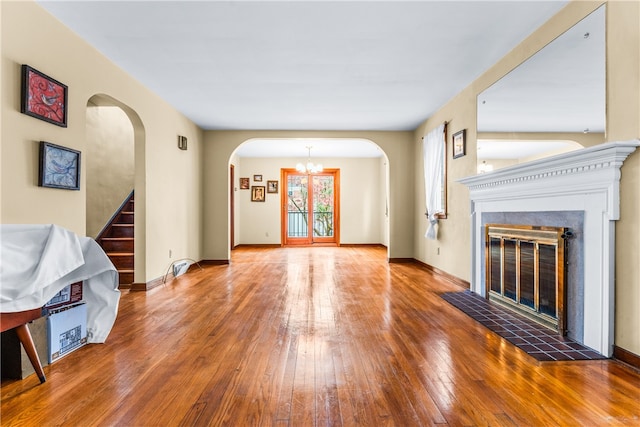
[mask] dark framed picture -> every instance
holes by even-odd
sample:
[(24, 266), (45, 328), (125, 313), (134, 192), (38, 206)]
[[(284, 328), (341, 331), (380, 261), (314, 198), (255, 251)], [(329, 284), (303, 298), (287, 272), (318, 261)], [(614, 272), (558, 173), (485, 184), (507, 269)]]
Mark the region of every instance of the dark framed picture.
[(67, 86), (27, 65), (22, 65), (21, 109), (21, 112), (28, 115), (62, 127), (67, 127), (67, 106), (68, 90)]
[(80, 171), (81, 155), (80, 151), (75, 150), (50, 143), (41, 140), (39, 155), (39, 176), (38, 185), (42, 187), (47, 187), (74, 190), (79, 190), (80, 186)]
[(182, 150), (187, 150), (188, 148), (188, 140), (186, 136), (184, 136), (178, 135), (178, 142), (177, 144), (179, 149)]
[(249, 189), (250, 187), (250, 181), (248, 177), (241, 177), (240, 180), (240, 189)]
[(263, 178), (261, 174), (257, 174), (253, 175), (253, 180), (256, 182), (262, 182), (263, 180)]
[(267, 183), (267, 193), (278, 193), (278, 181), (276, 180), (268, 180)]
[(254, 202), (264, 202), (265, 200), (265, 186), (252, 186), (251, 189), (251, 201)]
[(453, 159), (458, 158), (466, 155), (466, 129), (465, 129), (453, 134)]

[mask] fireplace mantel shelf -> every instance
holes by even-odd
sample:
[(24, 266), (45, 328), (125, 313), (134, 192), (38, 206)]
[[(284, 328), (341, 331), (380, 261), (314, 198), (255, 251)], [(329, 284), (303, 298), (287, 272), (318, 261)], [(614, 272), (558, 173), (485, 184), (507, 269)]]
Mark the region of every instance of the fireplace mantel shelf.
[(471, 207), (471, 242), (472, 246), (471, 267), (471, 291), (485, 296), (482, 268), (484, 256), (483, 237), (484, 229), (482, 219), (483, 214), (497, 213), (582, 211), (584, 215), (584, 340), (584, 344), (607, 356), (611, 355), (613, 350), (615, 269), (615, 221), (620, 218), (620, 200), (619, 189), (622, 163), (640, 144), (640, 140), (606, 143), (543, 159), (508, 167), (484, 174), (467, 177), (458, 181), (469, 188)]
[(560, 175), (570, 175), (579, 174), (596, 170), (611, 169), (619, 169), (623, 162), (640, 144), (640, 140), (630, 140), (632, 141), (614, 142), (606, 143), (550, 157), (503, 168), (495, 171), (463, 178), (458, 181), (471, 189), (477, 189), (496, 186), (516, 182), (548, 178)]
[(471, 201), (527, 198), (534, 194), (542, 197), (563, 196), (582, 193), (586, 191), (603, 191), (607, 193), (608, 199), (606, 210), (611, 220), (619, 220), (619, 198), (618, 185), (620, 177), (620, 168), (625, 159), (640, 145), (640, 140), (607, 143), (547, 158), (508, 167), (487, 173), (464, 178), (458, 181), (467, 186), (472, 194)]

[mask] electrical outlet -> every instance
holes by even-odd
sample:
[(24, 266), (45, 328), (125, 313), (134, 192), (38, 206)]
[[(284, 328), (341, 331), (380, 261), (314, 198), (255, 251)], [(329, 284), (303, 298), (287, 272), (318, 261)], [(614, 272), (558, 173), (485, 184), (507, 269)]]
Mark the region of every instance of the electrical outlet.
[(269, 232), (265, 232), (265, 236), (268, 237), (269, 237)]
[(173, 250), (169, 249), (169, 258), (172, 258), (172, 251)]
[(440, 249), (438, 246), (437, 251), (437, 255), (440, 255)]

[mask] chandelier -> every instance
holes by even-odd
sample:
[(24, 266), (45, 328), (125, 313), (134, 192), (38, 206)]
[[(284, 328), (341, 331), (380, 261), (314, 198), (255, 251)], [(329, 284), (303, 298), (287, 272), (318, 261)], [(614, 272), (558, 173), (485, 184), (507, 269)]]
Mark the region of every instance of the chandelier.
[(487, 164), (485, 160), (483, 160), (482, 164), (478, 165), (477, 169), (478, 173), (482, 174), (485, 173), (493, 171), (493, 165), (491, 164)]
[(311, 174), (323, 172), (323, 168), (322, 164), (315, 164), (311, 162), (310, 157), (310, 151), (313, 146), (306, 146), (308, 153), (308, 159), (306, 165), (300, 162), (296, 166), (296, 170), (301, 173), (309, 173)]

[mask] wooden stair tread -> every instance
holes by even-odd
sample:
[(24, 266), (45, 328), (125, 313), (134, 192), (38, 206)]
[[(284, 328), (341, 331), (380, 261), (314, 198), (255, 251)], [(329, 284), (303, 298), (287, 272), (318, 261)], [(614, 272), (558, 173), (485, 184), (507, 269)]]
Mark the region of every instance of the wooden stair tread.
[(114, 214), (96, 239), (112, 262), (119, 274), (119, 287), (125, 287), (130, 286), (134, 279), (134, 249), (135, 237), (134, 214), (133, 191)]

